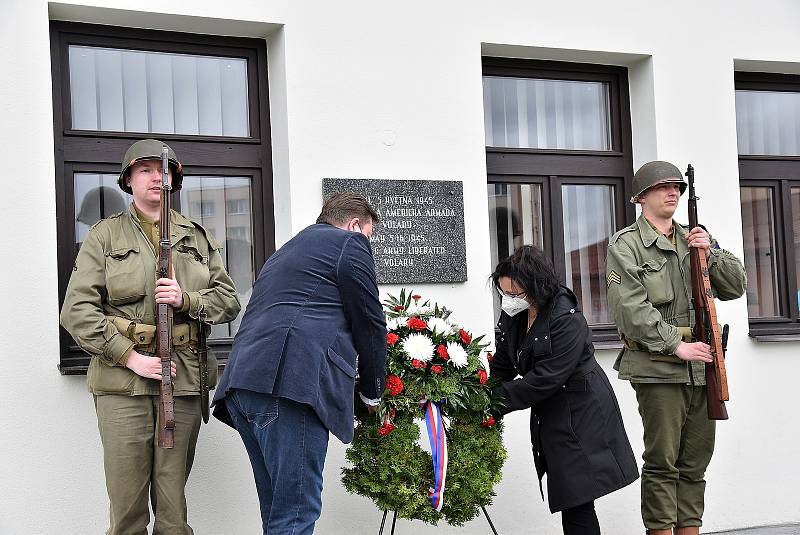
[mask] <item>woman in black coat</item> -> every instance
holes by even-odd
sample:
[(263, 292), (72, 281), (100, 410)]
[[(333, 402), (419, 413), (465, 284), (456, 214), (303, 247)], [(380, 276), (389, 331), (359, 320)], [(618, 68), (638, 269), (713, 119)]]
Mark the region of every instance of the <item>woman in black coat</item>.
[(562, 526), (566, 535), (588, 535), (601, 534), (594, 506), (594, 500), (632, 483), (638, 478), (637, 466), (623, 424), (617, 401), (607, 377), (595, 359), (590, 330), (572, 291), (559, 284), (551, 263), (541, 250), (532, 246), (522, 246), (510, 257), (498, 264), (491, 278), (502, 299), (503, 310), (499, 323), (500, 333), (496, 343), (496, 353), (491, 363), (491, 375), (504, 382), (493, 391), (505, 402), (500, 414), (531, 408), (531, 436), (535, 464), (541, 487), (541, 478), (547, 472), (548, 501), (551, 512), (562, 511)]

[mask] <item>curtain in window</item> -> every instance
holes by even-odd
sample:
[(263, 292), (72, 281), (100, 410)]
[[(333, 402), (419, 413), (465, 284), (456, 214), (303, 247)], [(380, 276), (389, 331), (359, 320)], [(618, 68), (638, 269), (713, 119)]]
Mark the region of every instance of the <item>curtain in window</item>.
[[(748, 313), (751, 318), (776, 317), (781, 315), (779, 296), (775, 234), (775, 227), (773, 189), (768, 187), (741, 187), (741, 203), (744, 249), (744, 261), (748, 280), (747, 291)], [(794, 238), (797, 242), (797, 233)]]
[(739, 155), (800, 155), (800, 93), (794, 92), (756, 91), (736, 90), (736, 118), (738, 149)]
[(611, 150), (608, 84), (601, 82), (514, 78), (486, 76), (483, 78), (484, 90), (485, 133), (487, 146), (579, 150)]
[(609, 240), (615, 229), (615, 208), (614, 187), (609, 185), (562, 185), (563, 229), (565, 252), (566, 282), (577, 296), (589, 324), (610, 323), (606, 293), (606, 253)]
[(166, 133), (245, 137), (249, 135), (247, 70), (247, 59), (115, 49), (74, 45), (69, 47), (71, 113), (73, 129), (154, 133)]

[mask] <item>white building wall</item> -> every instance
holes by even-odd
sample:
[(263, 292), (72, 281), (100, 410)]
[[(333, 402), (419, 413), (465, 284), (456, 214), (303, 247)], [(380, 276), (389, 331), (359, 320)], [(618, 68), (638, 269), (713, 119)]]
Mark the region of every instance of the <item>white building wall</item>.
[[(320, 207), (322, 177), (442, 179), (463, 180), (469, 280), (464, 284), (416, 285), (416, 290), (455, 309), (457, 319), (476, 332), (492, 333), (491, 299), (486, 280), (490, 271), (481, 78), (481, 54), (620, 64), (630, 68), (634, 156), (636, 166), (655, 158), (696, 165), (702, 219), (726, 248), (742, 255), (733, 80), (734, 67), (774, 66), (776, 72), (793, 72), (800, 61), (800, 4), (793, 0), (640, 2), (634, 0), (555, 2), (353, 2), (87, 0), (79, 4), (26, 0), (0, 1), (0, 147), (3, 193), (0, 197), (0, 224), (5, 230), (5, 251), (0, 267), (0, 355), (5, 385), (0, 394), (0, 478), (4, 488), (0, 502), (0, 534), (79, 534), (103, 532), (108, 510), (92, 400), (81, 379), (58, 374), (56, 231), (49, 18), (268, 39), (276, 198), (276, 237), (279, 244), (314, 220)], [(730, 421), (719, 424), (717, 451), (708, 474), (706, 525), (707, 530), (800, 521), (798, 445), (800, 438), (792, 397), (800, 366), (797, 343), (759, 344), (749, 339), (745, 300), (719, 305), (720, 316), (731, 325), (728, 368), (731, 384)], [(257, 533), (260, 525), (254, 485), (244, 450), (233, 431), (215, 421), (202, 429), (195, 466), (188, 487), (190, 522), (198, 534)], [(530, 454), (526, 413), (508, 416), (505, 441), (510, 454), (491, 514), (501, 534), (558, 533), (561, 525), (539, 498)], [(338, 481), (345, 446), (331, 440), (319, 533), (377, 533), (381, 515), (368, 500), (345, 493)], [(641, 534), (638, 483), (597, 502), (604, 533)], [(637, 457), (642, 452), (641, 428), (631, 387), (613, 378), (611, 350), (598, 353), (616, 389)], [(481, 518), (460, 529), (441, 526), (440, 533), (487, 533)], [(397, 533), (434, 533), (434, 527), (400, 521)]]

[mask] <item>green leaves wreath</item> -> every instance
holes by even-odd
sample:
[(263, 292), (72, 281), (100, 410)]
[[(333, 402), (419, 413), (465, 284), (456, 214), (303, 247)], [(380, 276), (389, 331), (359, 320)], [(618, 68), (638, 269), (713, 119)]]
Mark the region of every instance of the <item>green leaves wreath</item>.
[[(388, 374), (385, 388), (376, 416), (370, 416), (359, 401), (354, 441), (345, 454), (352, 467), (343, 469), (342, 483), (349, 492), (371, 498), (379, 509), (394, 511), (402, 518), (416, 519), (435, 524), (443, 518), (451, 525), (461, 525), (477, 516), (481, 507), (491, 503), (494, 485), (499, 482), (506, 453), (502, 443), (502, 425), (491, 416), (492, 408), (498, 401), (491, 396), (489, 372), (491, 353), (484, 351), (488, 345), (450, 321), (451, 311), (427, 300), (420, 304), (421, 296), (402, 290), (398, 298), (390, 295), (384, 303), (387, 318)], [(429, 490), (434, 480), (431, 455), (418, 445), (420, 434), (416, 420), (422, 417), (420, 400), (439, 400), (447, 431), (449, 459), (442, 511), (438, 512), (431, 505)]]

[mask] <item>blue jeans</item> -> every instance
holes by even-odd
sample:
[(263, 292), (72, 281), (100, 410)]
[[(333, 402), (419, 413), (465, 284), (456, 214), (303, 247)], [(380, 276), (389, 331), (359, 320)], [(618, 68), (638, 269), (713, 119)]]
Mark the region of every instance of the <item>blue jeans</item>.
[(251, 462), (260, 503), (264, 535), (303, 535), (313, 533), (315, 523), (320, 515), (322, 504), (321, 499), (324, 463), (327, 450), (329, 433), (310, 406), (275, 396), (237, 389), (230, 392), (226, 398), (226, 406), (231, 418), (243, 441)]

